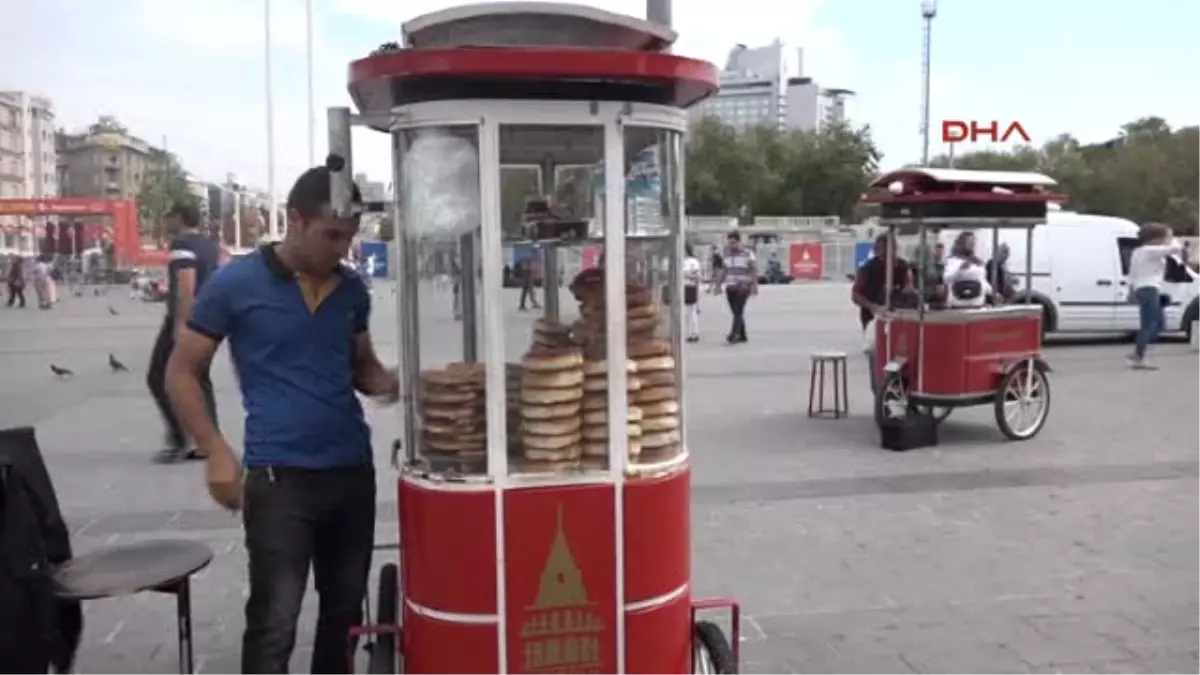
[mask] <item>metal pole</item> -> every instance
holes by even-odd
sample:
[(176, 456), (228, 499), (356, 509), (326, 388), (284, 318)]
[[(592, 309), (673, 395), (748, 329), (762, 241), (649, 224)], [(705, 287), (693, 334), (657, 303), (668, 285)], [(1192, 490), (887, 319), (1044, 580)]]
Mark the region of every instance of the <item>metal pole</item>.
[(313, 36), (313, 0), (306, 0), (306, 64), (308, 119), (308, 162), (310, 167), (315, 164), (316, 112), (314, 102), (313, 71), (314, 67)]
[(279, 237), (278, 207), (275, 178), (274, 125), (272, 83), (271, 51), (271, 0), (264, 0), (265, 78), (266, 118), (266, 132), (269, 205), (268, 227), (270, 236), (274, 239)]
[(233, 193), (234, 197), (234, 225), (235, 229), (234, 236), (234, 245), (236, 249), (241, 249), (241, 234), (240, 197), (240, 193), (235, 186)]
[(331, 173), (331, 206), (335, 215), (346, 217), (351, 215), (353, 188), (352, 170), (351, 115), (349, 108), (343, 107), (330, 107), (327, 112), (327, 122), (329, 142), (329, 154), (342, 158), (344, 162), (340, 170)]
[(926, 12), (924, 18), (925, 22), (923, 56), (923, 110), (922, 131), (923, 135), (922, 144), (922, 166), (928, 166), (929, 162), (930, 134), (930, 123), (931, 113), (930, 109), (931, 95), (931, 33), (933, 16)]

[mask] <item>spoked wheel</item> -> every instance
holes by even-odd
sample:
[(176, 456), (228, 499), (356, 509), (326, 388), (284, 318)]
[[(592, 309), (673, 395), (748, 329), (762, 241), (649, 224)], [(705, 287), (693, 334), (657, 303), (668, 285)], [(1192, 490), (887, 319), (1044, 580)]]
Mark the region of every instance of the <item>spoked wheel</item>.
[(1028, 440), (1037, 435), (1045, 424), (1050, 409), (1051, 395), (1049, 380), (1042, 370), (1027, 362), (1012, 369), (1002, 378), (995, 400), (995, 414), (998, 426), (1003, 434), (1010, 440)]
[(739, 669), (729, 641), (719, 626), (709, 621), (697, 621), (694, 627), (693, 654), (694, 672), (708, 674), (736, 674)]
[[(398, 626), (398, 603), (399, 599), (398, 568), (396, 564), (388, 563), (381, 568), (379, 581), (378, 604), (375, 623), (382, 626)], [(369, 648), (370, 653), (367, 672), (374, 674), (397, 674), (397, 635), (392, 633), (377, 634)]]
[(908, 396), (907, 387), (903, 377), (897, 372), (886, 373), (876, 392), (875, 401), (875, 416), (877, 424), (881, 426), (889, 419), (902, 416), (908, 407)]

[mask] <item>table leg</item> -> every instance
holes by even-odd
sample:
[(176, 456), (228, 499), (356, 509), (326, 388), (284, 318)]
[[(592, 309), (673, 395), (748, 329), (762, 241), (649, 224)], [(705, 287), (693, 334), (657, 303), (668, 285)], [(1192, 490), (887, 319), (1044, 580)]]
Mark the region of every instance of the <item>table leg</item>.
[(194, 671), (194, 656), (192, 634), (190, 594), (190, 580), (185, 578), (175, 589), (177, 600), (177, 614), (179, 658), (179, 672), (185, 675), (191, 675)]

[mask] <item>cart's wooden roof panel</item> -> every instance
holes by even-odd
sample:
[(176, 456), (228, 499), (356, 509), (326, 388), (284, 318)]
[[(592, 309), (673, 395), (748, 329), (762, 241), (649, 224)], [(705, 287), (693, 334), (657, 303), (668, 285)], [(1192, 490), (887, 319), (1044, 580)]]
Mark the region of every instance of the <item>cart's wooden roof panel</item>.
[(467, 47), (560, 47), (646, 51), (662, 51), (674, 43), (678, 35), (670, 28), (633, 17), (578, 4), (547, 2), (500, 2), (463, 5), (419, 16), (403, 25), (406, 46), (421, 49), (437, 49)]

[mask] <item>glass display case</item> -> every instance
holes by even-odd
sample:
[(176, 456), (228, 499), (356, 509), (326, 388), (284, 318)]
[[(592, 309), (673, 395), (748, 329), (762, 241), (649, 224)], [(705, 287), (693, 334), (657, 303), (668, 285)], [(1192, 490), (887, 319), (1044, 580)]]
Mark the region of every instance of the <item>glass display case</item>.
[[(643, 115), (626, 104), (511, 101), (468, 124), (408, 124), (392, 132), (396, 156), (399, 338), (404, 382), (403, 441), (408, 469), (471, 480), (578, 476), (582, 481), (592, 474), (650, 475), (685, 462), (682, 361), (682, 111), (645, 105)], [(424, 104), (431, 118), (454, 118), (437, 104)]]

